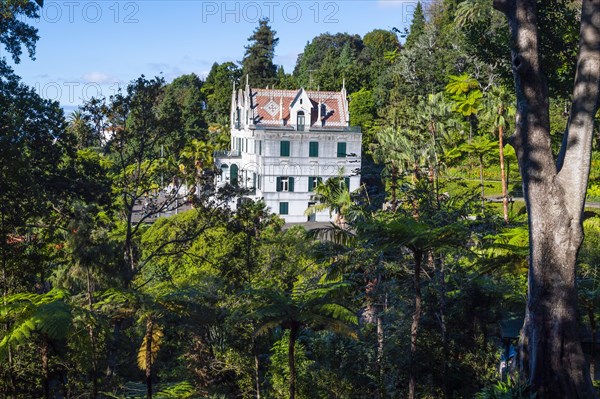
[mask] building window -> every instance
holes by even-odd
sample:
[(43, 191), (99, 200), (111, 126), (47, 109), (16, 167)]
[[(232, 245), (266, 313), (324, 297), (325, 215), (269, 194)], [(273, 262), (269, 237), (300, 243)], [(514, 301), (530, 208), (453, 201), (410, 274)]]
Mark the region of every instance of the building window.
[(304, 131), (305, 129), (305, 115), (303, 111), (299, 111), (297, 114), (297, 130), (300, 131)]
[(222, 166), (221, 164), (221, 181), (227, 181), (229, 178), (229, 168), (227, 164), (223, 164)]
[(233, 185), (237, 185), (238, 183), (238, 167), (236, 164), (232, 164), (230, 168), (230, 183)]
[(338, 142), (337, 145), (337, 156), (338, 158), (342, 157), (346, 157), (346, 143), (344, 142)]
[(282, 215), (288, 215), (289, 209), (289, 203), (287, 202), (280, 202), (279, 205), (279, 214)]
[(282, 156), (289, 157), (290, 155), (290, 142), (288, 141), (281, 141), (280, 144), (280, 156), (284, 157)]
[(255, 141), (255, 153), (259, 154), (257, 155), (262, 155), (262, 140), (257, 140), (259, 141)]
[(238, 108), (236, 111), (236, 129), (238, 129), (239, 130), (241, 126), (241, 119), (240, 121), (241, 114), (240, 116), (241, 110)]
[(276, 184), (277, 185), (276, 190), (278, 192), (294, 192), (294, 179), (293, 177), (289, 177), (285, 176), (287, 177), (277, 177)]
[(350, 177), (346, 177), (344, 178), (344, 182), (346, 189), (346, 190), (350, 191)]
[(310, 176), (308, 178), (308, 190), (309, 192), (313, 192), (315, 187), (322, 182), (322, 177)]
[(309, 157), (318, 157), (319, 143), (317, 142), (310, 142), (309, 145)]

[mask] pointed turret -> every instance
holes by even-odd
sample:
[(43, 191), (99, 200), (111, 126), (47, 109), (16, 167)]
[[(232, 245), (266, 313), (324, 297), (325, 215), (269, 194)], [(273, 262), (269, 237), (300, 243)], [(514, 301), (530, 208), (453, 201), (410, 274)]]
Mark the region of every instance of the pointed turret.
[(345, 78), (343, 78), (343, 85), (341, 90), (342, 102), (343, 110), (345, 118), (344, 120), (346, 124), (346, 127), (349, 127), (350, 125), (349, 109), (348, 105), (347, 92), (345, 85)]

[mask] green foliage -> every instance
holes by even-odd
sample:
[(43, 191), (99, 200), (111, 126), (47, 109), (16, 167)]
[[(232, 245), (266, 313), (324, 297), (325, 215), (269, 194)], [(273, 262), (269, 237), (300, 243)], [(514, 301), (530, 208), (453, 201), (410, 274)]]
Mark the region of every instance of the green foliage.
[(488, 387), (478, 393), (475, 397), (477, 399), (534, 399), (537, 395), (531, 391), (527, 384), (516, 382), (512, 380), (505, 382), (501, 381), (490, 387)]
[(66, 302), (67, 293), (59, 290), (53, 290), (46, 294), (35, 294), (25, 293), (15, 294), (5, 298), (5, 303), (0, 309), (0, 320), (12, 324), (12, 328), (5, 334), (0, 342), (0, 355), (5, 358), (8, 353), (8, 346), (18, 347), (25, 344), (31, 339), (32, 333), (37, 332), (45, 335), (51, 339), (60, 340), (65, 338), (71, 326), (72, 316), (71, 309)]
[[(290, 373), (288, 361), (289, 331), (285, 331), (281, 336), (281, 338), (274, 343), (271, 349), (270, 362), (268, 372), (268, 376), (272, 386), (272, 398), (285, 399), (289, 397), (288, 384)], [(305, 346), (300, 342), (296, 342), (295, 348), (295, 352), (298, 383), (298, 389), (299, 393), (296, 397), (308, 399), (311, 398), (310, 394), (312, 381), (310, 379), (310, 368), (315, 363), (308, 358)]]
[(319, 183), (314, 189), (314, 199), (318, 202), (306, 209), (305, 214), (309, 215), (315, 212), (321, 212), (328, 209), (331, 216), (336, 213), (336, 223), (341, 223), (344, 218), (348, 217), (353, 203), (352, 196), (349, 189), (346, 185), (343, 170), (340, 170), (337, 176), (328, 179), (323, 183)]
[[(298, 398), (402, 397), (407, 384), (412, 315), (415, 305), (414, 274), (415, 252), (422, 253), (421, 294), (422, 308), (414, 367), (420, 397), (530, 398), (527, 389), (512, 382), (497, 384), (498, 321), (522, 317), (526, 293), (527, 215), (514, 215), (509, 226), (502, 223), (492, 203), (477, 211), (477, 171), (467, 156), (478, 158), (483, 179), (498, 179), (499, 167), (490, 161), (499, 145), (491, 139), (501, 131), (510, 136), (514, 113), (514, 99), (504, 83), (510, 72), (506, 21), (484, 0), (446, 0), (432, 3), (427, 18), (419, 2), (403, 49), (393, 32), (377, 28), (361, 37), (352, 33), (321, 34), (308, 42), (291, 75), (272, 64), (278, 39), (266, 20), (260, 22), (246, 49), (242, 69), (232, 62), (213, 65), (205, 81), (193, 74), (181, 76), (168, 85), (163, 79), (139, 77), (109, 101), (94, 98), (66, 120), (58, 105), (41, 99), (0, 60), (0, 254), (3, 300), (0, 311), (0, 396), (42, 397), (42, 381), (71, 396), (144, 397), (146, 392), (141, 371), (149, 365), (157, 398), (219, 398), (288, 397), (290, 373), (289, 342), (294, 339)], [(361, 191), (349, 193), (342, 174), (319, 184), (313, 193), (318, 203), (307, 212), (327, 209), (340, 215), (336, 224), (307, 233), (302, 226), (289, 228), (261, 202), (241, 202), (234, 212), (222, 206), (229, 194), (202, 197), (189, 212), (138, 221), (140, 202), (173, 182), (210, 188), (213, 150), (228, 149), (230, 105), (233, 87), (239, 88), (243, 70), (252, 86), (340, 90), (345, 80), (350, 99), (351, 124), (361, 126), (364, 139)], [(539, 2), (542, 26), (553, 31), (543, 46), (544, 65), (559, 68), (548, 77), (554, 97), (550, 104), (554, 147), (558, 146), (565, 123), (564, 88), (573, 72), (575, 1), (562, 0), (554, 4)], [(599, 222), (595, 216), (584, 221), (585, 238), (578, 260), (582, 323), (592, 325), (598, 316)], [(0, 5), (0, 40), (16, 62), (24, 49), (32, 56), (38, 34), (21, 19), (38, 13), (34, 1), (10, 0)], [(514, 151), (508, 145), (505, 150), (513, 186), (519, 185)], [(596, 182), (591, 182), (587, 198), (600, 197)], [(40, 349), (45, 350), (46, 370), (41, 367)], [(386, 194), (395, 207), (382, 207)]]
[(205, 103), (204, 92), (202, 91), (203, 83), (198, 76), (194, 74), (180, 76), (171, 83), (165, 86), (163, 96), (157, 106), (157, 113), (163, 128), (169, 131), (168, 137), (162, 144), (168, 148), (167, 152), (177, 154), (189, 141), (198, 139), (207, 140), (207, 126), (204, 113)]
[(277, 67), (273, 64), (273, 60), (275, 53), (275, 48), (280, 40), (274, 36), (277, 33), (270, 28), (268, 19), (261, 19), (258, 26), (248, 40), (252, 43), (245, 47), (246, 51), (242, 64), (242, 75), (248, 75), (252, 87), (264, 88), (268, 86), (272, 86), (276, 83)]
[(201, 91), (206, 100), (206, 118), (208, 122), (228, 126), (229, 124), (229, 119), (233, 86), (235, 84), (239, 86), (240, 79), (243, 73), (238, 66), (230, 61), (222, 64), (214, 63), (202, 86)]
[(449, 75), (450, 82), (446, 86), (446, 92), (452, 95), (452, 99), (454, 102), (453, 111), (457, 112), (466, 117), (469, 117), (476, 114), (484, 108), (481, 102), (483, 95), (479, 88), (478, 82), (465, 73), (459, 76)]
[(292, 325), (297, 324), (301, 326), (325, 328), (335, 332), (351, 336), (357, 337), (356, 333), (351, 326), (358, 323), (356, 315), (348, 308), (335, 302), (335, 298), (343, 291), (351, 287), (350, 283), (340, 282), (314, 285), (310, 284), (299, 284), (293, 287), (292, 291), (287, 293), (270, 290), (251, 291), (251, 294), (257, 297), (263, 304), (249, 316), (261, 322), (255, 333), (262, 334), (280, 325), (285, 329), (289, 329)]
[(373, 91), (362, 88), (358, 91), (350, 95), (349, 109), (351, 126), (360, 126), (363, 134), (363, 147), (367, 148), (373, 139), (373, 130), (375, 121), (377, 118), (377, 109), (375, 103), (374, 95)]
[(333, 34), (326, 33), (318, 36), (305, 46), (303, 53), (299, 57), (293, 73), (300, 86), (313, 90), (318, 88), (322, 90), (339, 91), (345, 81), (348, 92), (353, 93), (370, 82), (368, 63), (368, 58), (364, 53), (365, 45), (360, 36), (343, 33)]
[[(3, 32), (0, 36), (0, 42), (11, 55), (14, 62), (18, 64), (22, 53), (22, 47), (26, 48), (30, 58), (34, 59), (35, 51), (35, 44), (39, 38), (37, 29), (27, 24), (23, 17), (31, 19), (39, 18), (38, 9), (36, 5), (29, 0), (13, 0), (0, 3), (0, 32)], [(0, 70), (6, 66), (4, 56), (0, 60)], [(35, 1), (41, 6), (41, 0)]]
[(410, 29), (409, 27), (409, 32), (406, 38), (405, 45), (406, 48), (410, 48), (414, 46), (417, 41), (424, 33), (425, 29), (426, 21), (422, 5), (420, 1), (418, 1), (413, 14)]
[(178, 383), (170, 384), (165, 387), (163, 387), (153, 396), (157, 399), (192, 399), (197, 397), (196, 391), (194, 386), (190, 382), (184, 381)]
[[(155, 363), (157, 359), (159, 350), (161, 349), (162, 339), (164, 335), (161, 326), (154, 326), (151, 332), (151, 335), (145, 335), (140, 346), (138, 350), (137, 363), (139, 369), (145, 371), (148, 363), (151, 365)], [(150, 336), (151, 337), (150, 348), (149, 352), (147, 349), (148, 341)], [(150, 357), (148, 360), (148, 354)]]

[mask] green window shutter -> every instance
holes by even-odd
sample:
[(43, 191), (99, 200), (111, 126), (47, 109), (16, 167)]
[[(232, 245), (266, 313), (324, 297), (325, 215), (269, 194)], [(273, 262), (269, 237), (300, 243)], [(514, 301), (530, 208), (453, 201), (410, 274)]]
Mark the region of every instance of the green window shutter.
[(317, 185), (318, 185), (322, 184), (323, 180), (323, 179), (322, 177), (318, 177), (317, 180)]
[(288, 180), (288, 184), (289, 190), (287, 191), (291, 192), (294, 192), (294, 177), (289, 177)]
[(276, 180), (276, 190), (277, 192), (281, 192), (282, 190), (282, 184), (281, 177), (277, 177)]
[(346, 143), (344, 142), (341, 142), (337, 143), (337, 157), (346, 157)]
[(314, 178), (313, 176), (309, 176), (308, 179), (308, 191), (311, 192), (313, 191), (314, 187)]
[(233, 185), (237, 185), (238, 183), (238, 167), (236, 164), (232, 164), (230, 170), (230, 183)]
[(288, 141), (281, 141), (280, 144), (280, 156), (290, 156), (290, 142)]
[(318, 157), (319, 142), (310, 142), (309, 145), (309, 157)]
[(262, 155), (262, 140), (259, 140), (258, 145), (259, 143), (259, 147), (258, 151), (259, 155)]
[(289, 211), (289, 206), (288, 202), (280, 202), (279, 205), (279, 214), (282, 215), (287, 215)]
[(345, 177), (344, 180), (345, 185), (347, 190), (351, 189), (350, 188), (350, 179), (349, 177)]

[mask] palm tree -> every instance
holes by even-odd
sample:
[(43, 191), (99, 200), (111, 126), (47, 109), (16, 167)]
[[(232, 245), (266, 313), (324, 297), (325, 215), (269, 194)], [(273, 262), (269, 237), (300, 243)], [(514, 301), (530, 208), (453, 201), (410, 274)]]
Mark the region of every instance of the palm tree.
[(83, 149), (92, 146), (99, 146), (101, 141), (81, 110), (75, 110), (68, 116), (68, 129), (75, 137), (77, 141), (77, 149)]
[(482, 213), (484, 212), (485, 202), (485, 193), (484, 178), (483, 174), (484, 170), (484, 160), (488, 155), (494, 151), (496, 147), (495, 143), (484, 137), (479, 136), (469, 143), (465, 143), (461, 148), (465, 152), (477, 157), (479, 164), (480, 187), (481, 189), (481, 209)]
[[(214, 162), (213, 159), (214, 148), (212, 144), (196, 139), (192, 139), (186, 146), (181, 153), (182, 163), (179, 168), (184, 172), (188, 170), (192, 170), (195, 172), (187, 174), (192, 178), (193, 184), (198, 187), (203, 183), (204, 171), (213, 167)], [(191, 168), (186, 168), (185, 163), (193, 165)]]
[(454, 103), (452, 110), (458, 113), (468, 119), (470, 128), (468, 143), (472, 141), (473, 132), (476, 128), (477, 122), (476, 118), (478, 113), (483, 109), (482, 101), (483, 95), (480, 89), (479, 82), (466, 73), (459, 75), (449, 75), (450, 82), (446, 86), (446, 92), (452, 95), (452, 99)]
[(508, 121), (515, 116), (515, 108), (509, 105), (512, 102), (508, 93), (503, 87), (493, 87), (487, 94), (486, 111), (483, 116), (491, 120), (494, 133), (498, 133), (499, 156), (501, 172), (502, 191), (503, 201), (503, 214), (505, 223), (508, 223), (508, 204), (507, 181), (507, 175), (505, 171), (504, 146), (503, 137), (504, 128), (508, 126)]
[(440, 158), (440, 154), (445, 154), (445, 148), (449, 145), (454, 145), (458, 138), (456, 134), (461, 130), (459, 124), (453, 117), (451, 105), (444, 96), (442, 92), (430, 95), (417, 105), (415, 122), (412, 127), (419, 134), (418, 139), (418, 145), (424, 153), (429, 172), (429, 180), (432, 185), (439, 205), (439, 170), (443, 163)]
[(411, 173), (413, 181), (420, 179), (420, 168), (425, 157), (426, 150), (420, 148), (415, 140), (411, 139), (409, 132), (389, 127), (378, 133), (376, 137), (377, 143), (371, 144), (371, 149), (375, 163), (384, 164), (391, 178), (390, 186), (391, 196), (391, 210), (396, 211), (398, 202), (398, 183), (403, 174)]
[(358, 319), (354, 312), (337, 302), (340, 292), (350, 287), (350, 283), (340, 282), (312, 285), (308, 284), (298, 284), (290, 291), (264, 289), (251, 292), (255, 297), (260, 298), (262, 304), (250, 315), (260, 323), (255, 333), (260, 334), (277, 327), (289, 330), (288, 363), (290, 373), (289, 386), (289, 398), (294, 399), (296, 392), (295, 344), (300, 333), (304, 328), (323, 329), (353, 337), (358, 336), (352, 326), (357, 325)]
[(314, 197), (317, 203), (309, 207), (305, 212), (306, 215), (310, 215), (316, 212), (320, 212), (328, 209), (331, 217), (334, 213), (336, 214), (334, 224), (343, 225), (345, 221), (345, 217), (349, 211), (353, 203), (349, 189), (346, 185), (344, 179), (343, 169), (340, 169), (337, 176), (329, 178), (323, 183), (318, 184), (314, 189)]

